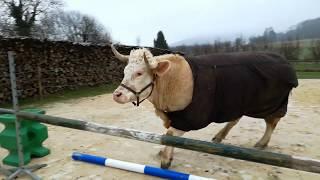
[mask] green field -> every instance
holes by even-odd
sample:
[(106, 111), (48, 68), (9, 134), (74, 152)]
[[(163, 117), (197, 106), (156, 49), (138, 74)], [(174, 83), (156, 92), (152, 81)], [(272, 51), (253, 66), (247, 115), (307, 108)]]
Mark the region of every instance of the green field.
[(312, 47), (314, 46), (314, 42), (319, 41), (320, 39), (305, 39), (303, 40), (296, 40), (284, 42), (276, 42), (270, 44), (270, 46), (274, 49), (279, 49), (282, 45), (283, 43), (286, 44), (291, 44), (292, 46), (296, 46), (298, 42), (299, 45), (299, 48), (297, 58), (300, 60), (305, 60), (314, 59), (314, 57), (312, 51)]
[(296, 70), (300, 70), (311, 69), (319, 70), (320, 72), (320, 60), (319, 63), (293, 63), (294, 66)]
[(291, 62), (295, 69), (296, 69), (297, 73), (299, 79), (320, 79), (320, 60), (316, 60), (312, 62)]
[(299, 79), (320, 79), (320, 72), (297, 72), (297, 75)]

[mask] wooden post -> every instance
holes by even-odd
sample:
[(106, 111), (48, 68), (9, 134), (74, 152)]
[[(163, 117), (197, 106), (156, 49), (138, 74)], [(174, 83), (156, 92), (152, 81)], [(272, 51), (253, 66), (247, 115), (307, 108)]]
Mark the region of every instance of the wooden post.
[[(209, 142), (191, 139), (172, 136), (155, 134), (148, 132), (143, 132), (135, 130), (106, 126), (99, 124), (81, 120), (63, 118), (45, 115), (35, 114), (20, 111), (17, 114), (19, 117), (34, 121), (75, 129), (93, 132), (103, 134), (121, 137), (158, 144), (167, 145), (180, 148), (217, 155), (239, 159), (249, 161), (271, 165), (316, 173), (320, 173), (320, 161), (304, 157), (300, 157), (254, 149), (238, 147), (236, 146)], [(4, 109), (0, 108), (0, 112), (9, 113), (14, 113), (14, 110)]]
[(41, 69), (40, 62), (39, 62), (37, 67), (38, 79), (38, 86), (39, 96), (41, 100), (43, 97), (43, 93), (42, 80)]

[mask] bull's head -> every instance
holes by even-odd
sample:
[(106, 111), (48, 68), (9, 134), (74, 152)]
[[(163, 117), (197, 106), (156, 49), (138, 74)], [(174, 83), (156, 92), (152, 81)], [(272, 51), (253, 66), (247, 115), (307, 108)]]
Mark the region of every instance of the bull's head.
[(115, 55), (115, 57), (123, 62), (128, 62), (124, 70), (124, 77), (122, 81), (120, 86), (114, 91), (113, 95), (113, 99), (117, 102), (122, 104), (137, 101), (135, 105), (139, 105), (140, 101), (149, 97), (152, 93), (155, 79), (156, 76), (161, 76), (170, 69), (170, 62), (166, 60), (158, 61), (156, 57), (153, 57), (152, 53), (148, 49), (144, 48), (133, 50), (131, 50), (130, 55), (122, 55), (115, 49), (113, 45), (111, 45), (111, 49)]

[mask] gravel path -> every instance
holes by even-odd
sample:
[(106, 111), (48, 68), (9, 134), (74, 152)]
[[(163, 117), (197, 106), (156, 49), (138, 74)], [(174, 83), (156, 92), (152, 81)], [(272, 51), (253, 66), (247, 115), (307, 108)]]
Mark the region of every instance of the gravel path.
[[(49, 129), (49, 137), (44, 144), (51, 149), (51, 154), (46, 157), (33, 160), (31, 164), (48, 163), (47, 167), (37, 171), (37, 174), (45, 179), (111, 179), (150, 180), (155, 178), (111, 168), (107, 168), (73, 161), (70, 157), (72, 152), (76, 151), (144, 164), (159, 166), (159, 160), (156, 155), (162, 146), (143, 142), (91, 133), (48, 125)], [(288, 115), (280, 121), (273, 135), (267, 151), (279, 152), (293, 155), (297, 155), (320, 159), (320, 80), (300, 80), (300, 86), (294, 90), (290, 98)], [(160, 133), (164, 133), (165, 129), (161, 126), (163, 122), (154, 115), (152, 105), (145, 101), (138, 109), (130, 104), (123, 105), (117, 104), (112, 100), (111, 94), (103, 95), (51, 104), (44, 107), (49, 115), (89, 120), (97, 123)], [(263, 180), (293, 179), (320, 180), (320, 175), (243, 161), (180, 149), (176, 149), (173, 163), (171, 169), (201, 176), (212, 177), (220, 180), (237, 179), (251, 180), (255, 179)], [(263, 134), (265, 125), (264, 120), (243, 117), (240, 122), (230, 133), (224, 143), (247, 147), (252, 147)], [(184, 137), (206, 140), (210, 140), (225, 124), (212, 124), (204, 129), (187, 133)], [(4, 157), (7, 153), (5, 149), (0, 149), (0, 157)]]

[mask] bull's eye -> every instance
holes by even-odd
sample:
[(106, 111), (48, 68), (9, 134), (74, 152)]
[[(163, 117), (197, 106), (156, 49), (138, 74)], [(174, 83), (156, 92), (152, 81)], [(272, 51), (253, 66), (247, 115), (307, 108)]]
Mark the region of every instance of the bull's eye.
[(138, 77), (142, 75), (144, 73), (140, 72), (137, 72), (136, 75)]

